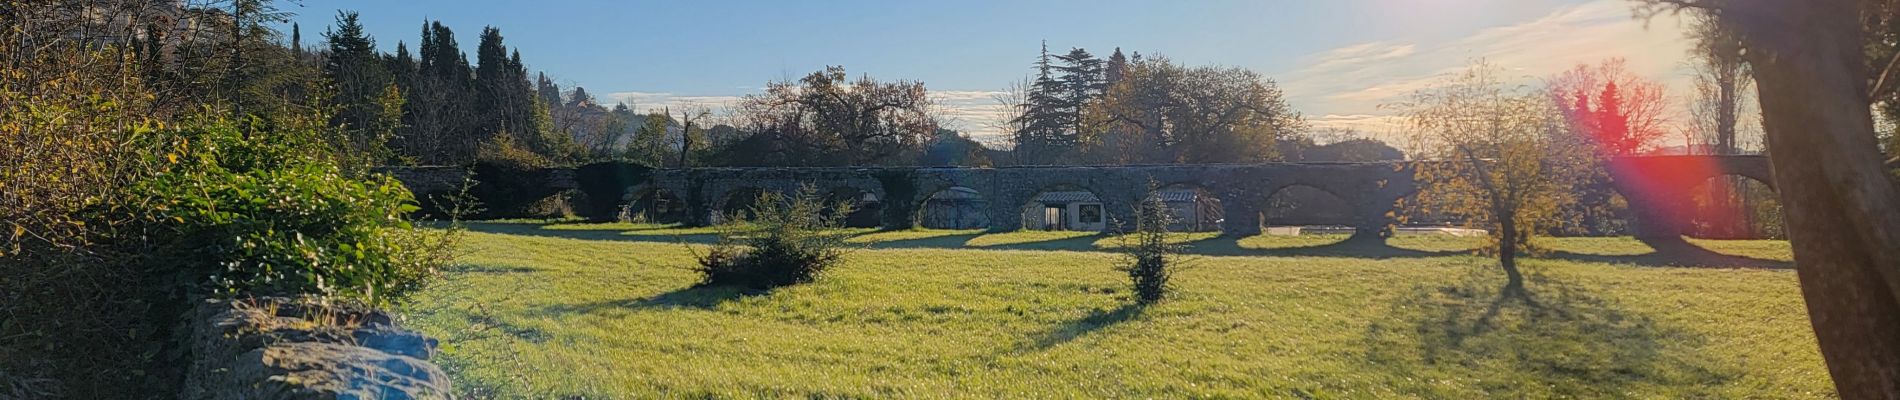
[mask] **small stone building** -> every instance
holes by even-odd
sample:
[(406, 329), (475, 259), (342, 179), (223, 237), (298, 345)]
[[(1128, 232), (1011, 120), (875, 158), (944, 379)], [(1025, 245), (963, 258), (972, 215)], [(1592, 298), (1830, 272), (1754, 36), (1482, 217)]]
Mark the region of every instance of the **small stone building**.
[(1040, 230), (1105, 231), (1107, 227), (1107, 219), (1103, 204), (1093, 193), (1085, 191), (1056, 191), (1040, 193), (1025, 206), (1023, 218), (1025, 229)]
[(1195, 190), (1165, 190), (1156, 192), (1153, 196), (1164, 203), (1168, 208), (1172, 217), (1169, 232), (1196, 232), (1219, 231), (1222, 220), (1220, 201)]

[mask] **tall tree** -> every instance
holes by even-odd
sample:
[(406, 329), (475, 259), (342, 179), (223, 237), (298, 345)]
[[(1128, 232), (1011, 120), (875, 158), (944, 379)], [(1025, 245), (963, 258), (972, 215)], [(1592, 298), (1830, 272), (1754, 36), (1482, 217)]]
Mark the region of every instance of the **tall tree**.
[(1870, 67), (1864, 23), (1868, 0), (1641, 0), (1642, 9), (1652, 13), (1687, 10), (1716, 16), (1719, 24), (1735, 33), (1747, 49), (1744, 54), (1757, 82), (1764, 131), (1794, 253), (1798, 276), (1812, 325), (1839, 394), (1848, 399), (1900, 398), (1900, 326), (1900, 193), (1889, 178), (1877, 145), (1871, 108), (1883, 83)]
[(1297, 136), (1305, 130), (1305, 122), (1298, 112), (1294, 111), (1274, 81), (1246, 69), (1214, 67), (1182, 67), (1163, 57), (1153, 57), (1133, 64), (1124, 80), (1111, 88), (1099, 109), (1087, 114), (1107, 121), (1090, 124), (1111, 127), (1102, 132), (1108, 136), (1089, 140), (1092, 153), (1115, 153), (1092, 158), (1129, 162), (1156, 163), (1208, 163), (1269, 161), (1279, 159), (1275, 145), (1278, 140)]
[(666, 141), (671, 123), (671, 118), (663, 112), (654, 112), (646, 115), (635, 132), (628, 147), (628, 155), (629, 161), (651, 167), (662, 167), (673, 163), (670, 150), (674, 147)]
[(1107, 62), (1104, 72), (1106, 81), (1104, 89), (1124, 79), (1129, 65), (1129, 60), (1122, 52), (1120, 48), (1116, 47)]
[(1021, 127), (1014, 133), (1015, 151), (1019, 164), (1053, 164), (1072, 153), (1077, 143), (1076, 133), (1068, 129), (1074, 125), (1066, 118), (1070, 115), (1064, 96), (1068, 89), (1054, 74), (1054, 67), (1045, 41), (1040, 55), (1035, 65), (1037, 73), (1025, 92), (1021, 113), (1014, 125)]
[(902, 163), (901, 156), (916, 153), (925, 139), (939, 127), (931, 111), (933, 104), (921, 81), (879, 81), (866, 75), (854, 80), (849, 79), (844, 67), (832, 66), (795, 81), (771, 82), (764, 94), (748, 96), (738, 106), (739, 117), (756, 132), (770, 132), (768, 136), (791, 141), (798, 147), (813, 149), (820, 157), (806, 162), (821, 165), (869, 165)]
[(452, 30), (438, 21), (428, 21), (423, 24), (418, 48), (416, 73), (411, 87), (405, 89), (406, 107), (400, 143), (403, 154), (413, 158), (413, 162), (436, 165), (466, 163), (473, 161), (482, 138), (476, 133), (473, 82), (467, 59), (459, 49)]
[(388, 161), (387, 143), (395, 133), (386, 129), (396, 126), (400, 121), (384, 121), (384, 117), (389, 115), (384, 104), (392, 79), (375, 47), (374, 39), (366, 34), (355, 12), (339, 11), (335, 19), (336, 25), (324, 34), (327, 44), (327, 55), (323, 69), (325, 78), (332, 84), (332, 104), (339, 108), (330, 122), (344, 133), (341, 143), (348, 153), (360, 156), (363, 163), (382, 163)]
[(1079, 135), (1087, 131), (1083, 114), (1090, 104), (1100, 98), (1106, 90), (1107, 82), (1104, 72), (1104, 62), (1081, 48), (1072, 48), (1070, 52), (1056, 57), (1063, 64), (1055, 68), (1061, 73), (1059, 79), (1064, 91), (1062, 97), (1066, 114), (1064, 118), (1069, 124), (1068, 131)]

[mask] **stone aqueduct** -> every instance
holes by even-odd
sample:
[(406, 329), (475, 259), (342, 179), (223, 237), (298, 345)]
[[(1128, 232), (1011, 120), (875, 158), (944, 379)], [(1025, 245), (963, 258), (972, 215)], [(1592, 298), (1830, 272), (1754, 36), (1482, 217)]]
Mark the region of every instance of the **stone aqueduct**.
[(1226, 217), (1220, 231), (1234, 235), (1260, 234), (1259, 212), (1273, 193), (1290, 186), (1303, 185), (1331, 193), (1353, 205), (1353, 226), (1360, 235), (1376, 235), (1392, 223), (1391, 208), (1397, 200), (1414, 192), (1411, 167), (1401, 163), (1340, 163), (1336, 164), (1165, 165), (1161, 166), (957, 168), (710, 168), (655, 171), (648, 182), (629, 188), (625, 201), (661, 189), (684, 200), (694, 223), (708, 223), (705, 217), (725, 208), (735, 194), (758, 190), (787, 193), (807, 184), (823, 192), (846, 189), (873, 194), (885, 204), (882, 225), (888, 228), (908, 228), (916, 222), (910, 219), (934, 193), (954, 187), (970, 188), (988, 202), (989, 231), (1015, 231), (1023, 226), (1022, 206), (1043, 192), (1054, 190), (1086, 190), (1098, 197), (1109, 219), (1125, 221), (1152, 184), (1158, 187), (1193, 187), (1218, 200)]
[[(1260, 214), (1269, 196), (1290, 186), (1308, 186), (1331, 194), (1351, 205), (1354, 240), (1383, 240), (1395, 220), (1397, 201), (1418, 191), (1413, 162), (1383, 162), (1379, 163), (1296, 163), (1120, 166), (1056, 166), (988, 168), (875, 167), (699, 168), (653, 170), (644, 181), (628, 183), (619, 200), (624, 204), (656, 191), (669, 194), (685, 204), (688, 224), (709, 224), (717, 211), (725, 209), (736, 193), (760, 191), (790, 193), (808, 185), (823, 192), (843, 190), (873, 194), (885, 204), (881, 217), (883, 227), (897, 229), (915, 227), (914, 214), (931, 195), (952, 187), (970, 188), (989, 201), (987, 213), (990, 231), (1013, 231), (1023, 227), (1022, 207), (1041, 193), (1058, 188), (1095, 193), (1111, 220), (1124, 220), (1150, 187), (1194, 187), (1218, 200), (1225, 216), (1220, 228), (1226, 235), (1253, 235), (1261, 232)], [(1716, 176), (1740, 175), (1774, 186), (1766, 156), (1644, 156), (1619, 158), (1613, 170), (1639, 173), (1648, 183), (1643, 187), (1664, 188), (1637, 194), (1623, 185), (1616, 186), (1636, 211), (1636, 230), (1645, 241), (1679, 240), (1680, 217), (1658, 213), (1672, 208), (1644, 206), (1648, 204), (1685, 201), (1691, 188)], [(428, 171), (421, 168), (392, 171), (417, 193), (441, 192), (445, 183), (459, 180), (443, 175), (460, 169), (439, 168)], [(572, 170), (556, 170), (546, 176), (548, 189), (572, 189), (575, 185)]]

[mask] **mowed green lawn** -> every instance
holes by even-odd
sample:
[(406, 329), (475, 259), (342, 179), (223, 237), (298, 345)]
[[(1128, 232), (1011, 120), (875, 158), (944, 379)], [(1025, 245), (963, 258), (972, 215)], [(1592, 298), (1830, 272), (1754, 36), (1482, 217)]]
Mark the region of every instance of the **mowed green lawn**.
[(1697, 242), (1729, 256), (1698, 257), (1705, 263), (1732, 263), (1766, 268), (1677, 267), (1627, 238), (1558, 239), (1545, 242), (1545, 256), (1527, 261), (1535, 304), (1495, 301), (1503, 279), (1491, 260), (1465, 255), (1472, 238), (1400, 237), (1389, 247), (1340, 246), (1338, 237), (1258, 237), (1236, 240), (1196, 234), (1181, 237), (1197, 252), (1176, 274), (1173, 297), (1156, 306), (1133, 307), (1125, 276), (1116, 269), (1115, 238), (1063, 232), (993, 234), (957, 231), (861, 232), (855, 240), (868, 246), (814, 283), (756, 295), (694, 286), (693, 250), (683, 244), (709, 241), (709, 231), (622, 224), (490, 224), (476, 224), (457, 267), (403, 308), (409, 324), (443, 341), (441, 361), (465, 396), (477, 398), (1105, 398), (1258, 397), (1273, 398), (1833, 398), (1782, 241)]

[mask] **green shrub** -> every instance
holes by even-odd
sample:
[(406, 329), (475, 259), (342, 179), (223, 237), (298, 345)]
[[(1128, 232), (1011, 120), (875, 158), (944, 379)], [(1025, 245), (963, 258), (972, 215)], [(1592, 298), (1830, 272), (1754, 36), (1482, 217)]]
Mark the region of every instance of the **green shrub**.
[[(814, 281), (824, 270), (839, 263), (849, 249), (845, 241), (849, 234), (840, 231), (842, 219), (851, 212), (851, 204), (840, 203), (827, 206), (815, 189), (806, 186), (790, 198), (769, 192), (762, 195), (749, 215), (730, 215), (730, 223), (721, 226), (719, 243), (708, 253), (698, 258), (699, 270), (702, 275), (702, 286), (733, 286), (754, 289), (769, 289)], [(826, 209), (839, 210), (827, 214)]]
[(178, 287), (221, 295), (324, 295), (383, 303), (415, 288), (446, 259), (446, 236), (413, 227), (404, 216), (417, 208), (411, 194), (388, 176), (351, 177), (322, 154), (316, 129), (242, 127), (230, 121), (201, 119), (178, 128), (135, 137), (152, 150), (148, 162), (161, 167), (130, 187), (131, 200), (119, 210), (143, 223), (149, 242), (143, 261), (154, 277), (183, 284)]
[(1121, 267), (1130, 276), (1138, 302), (1142, 304), (1149, 304), (1162, 300), (1168, 290), (1172, 264), (1177, 264), (1177, 256), (1181, 251), (1181, 245), (1168, 242), (1168, 228), (1174, 221), (1169, 207), (1157, 197), (1150, 195), (1136, 207), (1136, 220), (1134, 232), (1123, 236), (1126, 259)]

